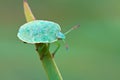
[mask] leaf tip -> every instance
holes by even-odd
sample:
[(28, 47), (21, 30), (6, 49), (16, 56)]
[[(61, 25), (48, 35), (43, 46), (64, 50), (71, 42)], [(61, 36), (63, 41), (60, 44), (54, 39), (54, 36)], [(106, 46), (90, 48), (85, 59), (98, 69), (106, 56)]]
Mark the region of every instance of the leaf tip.
[(27, 22), (35, 20), (35, 19), (34, 15), (33, 15), (31, 10), (28, 4), (27, 0), (23, 0), (24, 11)]

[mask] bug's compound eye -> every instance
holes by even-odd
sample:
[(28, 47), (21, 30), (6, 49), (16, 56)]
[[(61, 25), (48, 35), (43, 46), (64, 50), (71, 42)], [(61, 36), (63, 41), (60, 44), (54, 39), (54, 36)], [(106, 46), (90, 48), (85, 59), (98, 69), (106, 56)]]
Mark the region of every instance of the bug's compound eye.
[(56, 34), (56, 35), (58, 39), (65, 39), (65, 35), (63, 33), (59, 32)]

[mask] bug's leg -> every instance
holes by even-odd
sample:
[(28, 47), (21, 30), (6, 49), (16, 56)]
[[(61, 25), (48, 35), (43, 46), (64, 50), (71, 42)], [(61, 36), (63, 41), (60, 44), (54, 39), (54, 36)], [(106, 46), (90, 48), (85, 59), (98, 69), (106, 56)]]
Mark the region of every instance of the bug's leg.
[(43, 53), (41, 53), (43, 49), (44, 49), (45, 45), (41, 45), (43, 46), (36, 48), (36, 51), (38, 51), (40, 55), (40, 52), (42, 55), (40, 57), (41, 61), (43, 59), (44, 55)]
[[(44, 54), (43, 52), (41, 56), (40, 58), (42, 60), (44, 56), (46, 56), (49, 51), (50, 44), (48, 42), (47, 49)], [(42, 50), (45, 46), (44, 44), (41, 50), (42, 52)]]
[(47, 49), (44, 55), (44, 56), (47, 55), (48, 51), (49, 53), (50, 43), (47, 44)]
[(50, 47), (50, 43), (48, 43), (48, 50)]
[(39, 51), (41, 54), (41, 52), (45, 46), (45, 45), (40, 46), (42, 47), (38, 47), (37, 46), (36, 51)]
[(60, 47), (60, 43), (57, 43), (57, 47), (53, 53), (52, 52), (52, 56), (53, 58)]

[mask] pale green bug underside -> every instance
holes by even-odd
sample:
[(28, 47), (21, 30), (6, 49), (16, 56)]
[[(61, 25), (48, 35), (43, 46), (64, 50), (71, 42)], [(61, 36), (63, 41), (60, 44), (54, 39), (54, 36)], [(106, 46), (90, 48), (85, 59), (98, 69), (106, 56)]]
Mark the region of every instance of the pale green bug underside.
[(61, 30), (60, 26), (56, 23), (50, 21), (40, 20), (34, 20), (36, 21), (32, 21), (25, 24), (21, 26), (19, 30), (17, 35), (19, 39), (25, 42), (30, 43), (34, 43), (32, 44), (37, 43), (51, 43), (57, 41), (58, 38), (57, 38), (56, 34), (60, 32)]

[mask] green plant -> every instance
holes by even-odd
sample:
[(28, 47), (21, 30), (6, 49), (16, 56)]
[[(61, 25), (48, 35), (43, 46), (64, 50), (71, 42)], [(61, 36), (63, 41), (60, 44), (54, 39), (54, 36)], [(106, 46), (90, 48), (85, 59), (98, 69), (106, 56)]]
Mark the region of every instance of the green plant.
[[(37, 43), (35, 44), (36, 50), (38, 53), (40, 57), (41, 58), (42, 57), (41, 61), (45, 70), (49, 80), (63, 80), (61, 75), (55, 62), (52, 55), (48, 49), (48, 47), (49, 49), (48, 44), (44, 43)], [(34, 15), (33, 15), (31, 10), (27, 2), (27, 0), (24, 0), (23, 3), (24, 7), (24, 11), (27, 22), (29, 22), (35, 20), (35, 19)], [(46, 51), (48, 51), (46, 54), (45, 53)], [(44, 54), (46, 55), (43, 57), (41, 56), (45, 55)]]
[(51, 21), (40, 20), (36, 20), (27, 2), (27, 0), (23, 0), (24, 7), (24, 11), (27, 22), (27, 23), (21, 26), (18, 32), (18, 38), (27, 43), (35, 44), (36, 50), (38, 52), (40, 59), (47, 74), (49, 80), (63, 80), (61, 75), (56, 64), (54, 60), (54, 56), (58, 49), (59, 49), (60, 45), (58, 43), (58, 46), (55, 51), (51, 54), (49, 50), (49, 47), (51, 43), (56, 41), (59, 40), (63, 40), (64, 42), (65, 36), (65, 35), (72, 31), (73, 30), (79, 27), (79, 25), (75, 26), (70, 29), (65, 33), (64, 34), (61, 32), (61, 28), (60, 27), (58, 24)]

